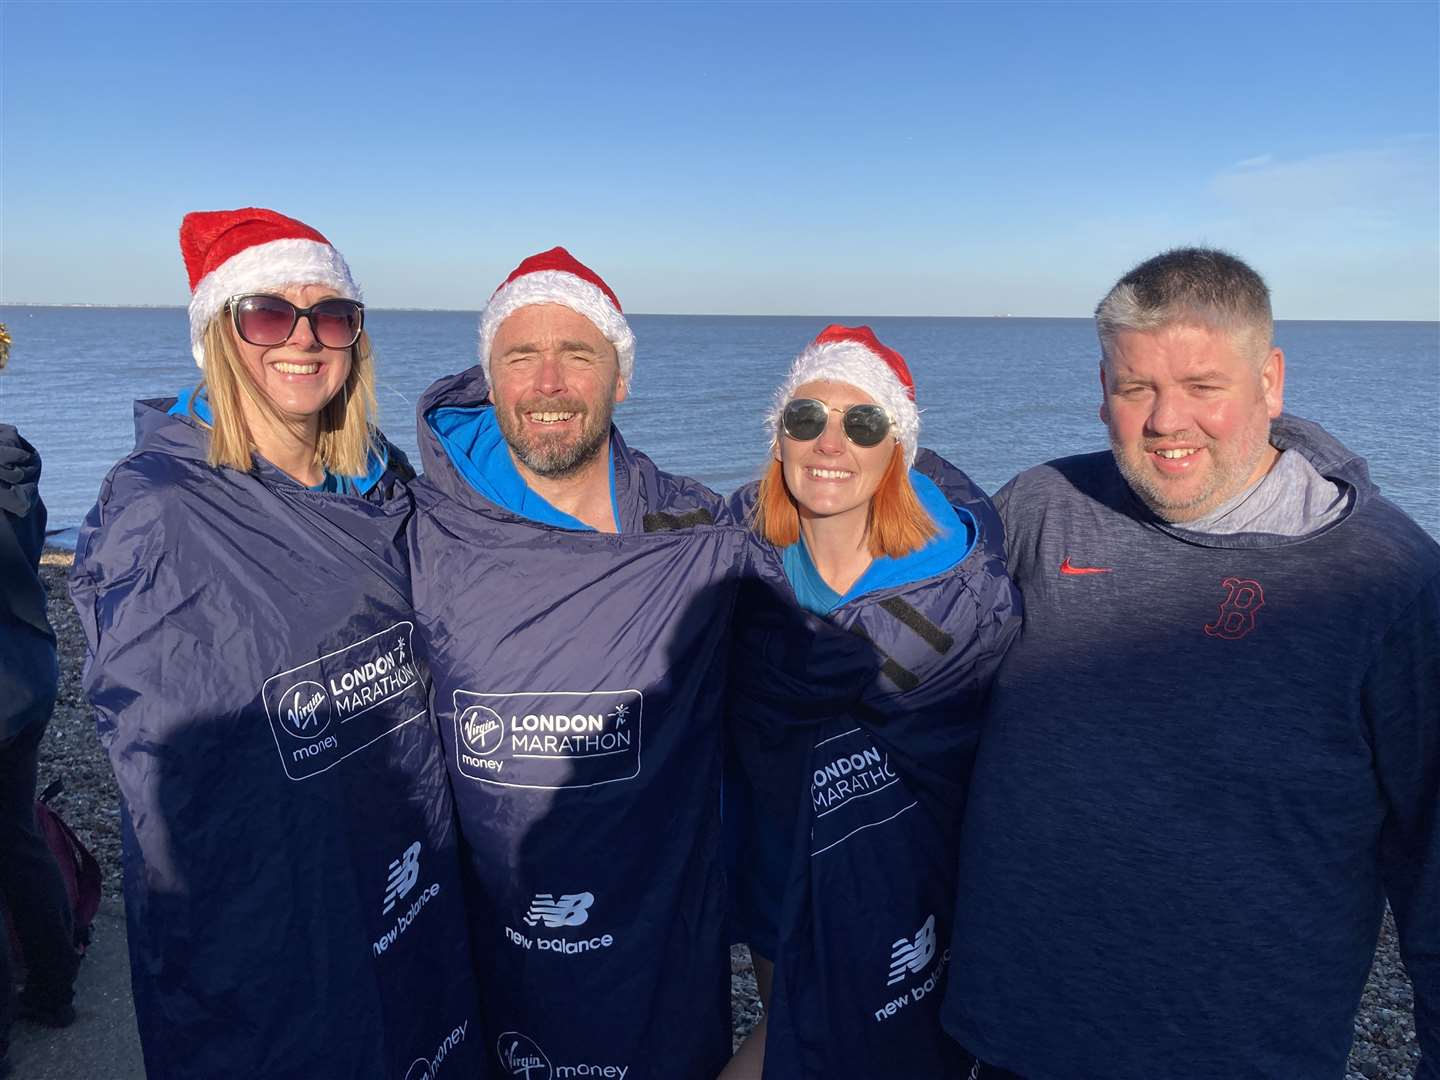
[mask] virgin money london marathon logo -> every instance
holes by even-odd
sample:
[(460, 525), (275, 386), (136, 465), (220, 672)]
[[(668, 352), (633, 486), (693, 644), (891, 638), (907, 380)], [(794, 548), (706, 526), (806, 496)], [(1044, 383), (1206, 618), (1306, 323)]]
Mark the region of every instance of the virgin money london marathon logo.
[(291, 780), (303, 780), (325, 771), (390, 732), (425, 715), (427, 704), (414, 660), (412, 647), (413, 623), (406, 621), (265, 680), (262, 697), (284, 771)]
[(468, 1029), (468, 1019), (452, 1030), (441, 1042), (432, 1055), (416, 1058), (405, 1074), (404, 1080), (436, 1080), (440, 1075), (442, 1066), (455, 1049), (464, 1042)]
[[(950, 959), (949, 949), (941, 953), (928, 975), (924, 974), (936, 959), (938, 943), (935, 915), (931, 914), (914, 934), (902, 936), (891, 945), (886, 986), (888, 995), (881, 1005), (872, 1012), (875, 1022), (882, 1022), (896, 1015), (902, 1010), (936, 992)], [(898, 984), (906, 984), (898, 989), (890, 990)]]
[(416, 891), (420, 876), (421, 842), (415, 841), (399, 857), (388, 864), (388, 873), (381, 915), (388, 915), (399, 907), (399, 913), (392, 924), (372, 945), (373, 955), (377, 957), (382, 955), (406, 933), (429, 902), (437, 896), (441, 885), (435, 881)]
[(643, 694), (637, 689), (610, 691), (556, 691), (513, 693), (486, 693), (458, 690), (453, 693), (456, 761), (458, 772), (472, 779), (502, 786), (549, 789), (592, 786), (635, 779), (641, 771)]
[(591, 909), (595, 902), (594, 893), (587, 892), (556, 895), (549, 893), (540, 893), (535, 895), (520, 921), (528, 930), (506, 925), (504, 931), (506, 940), (515, 947), (530, 951), (547, 952), (570, 956), (607, 949), (614, 945), (616, 938), (609, 932), (595, 933), (593, 926), (589, 931), (573, 934), (560, 932), (589, 923)]
[(497, 1041), (497, 1054), (505, 1076), (522, 1078), (522, 1080), (568, 1080), (572, 1078), (605, 1078), (609, 1080), (625, 1080), (630, 1065), (578, 1063), (553, 1063), (533, 1039), (512, 1030), (501, 1035)]
[(822, 854), (865, 829), (884, 824), (915, 806), (884, 754), (875, 747), (863, 730), (858, 727), (818, 742), (812, 759), (816, 763), (811, 779), (811, 794), (813, 809), (812, 856)]

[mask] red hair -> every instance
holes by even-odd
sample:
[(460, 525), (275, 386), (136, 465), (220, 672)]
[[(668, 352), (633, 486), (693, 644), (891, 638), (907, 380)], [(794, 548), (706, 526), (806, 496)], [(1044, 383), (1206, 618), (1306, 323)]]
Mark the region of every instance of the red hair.
[[(904, 448), (897, 443), (886, 471), (870, 503), (866, 533), (870, 556), (898, 558), (920, 550), (939, 530), (916, 494), (904, 462)], [(773, 457), (760, 481), (752, 516), (752, 526), (755, 532), (776, 547), (788, 547), (800, 539), (800, 520), (798, 506), (785, 483), (781, 463)]]

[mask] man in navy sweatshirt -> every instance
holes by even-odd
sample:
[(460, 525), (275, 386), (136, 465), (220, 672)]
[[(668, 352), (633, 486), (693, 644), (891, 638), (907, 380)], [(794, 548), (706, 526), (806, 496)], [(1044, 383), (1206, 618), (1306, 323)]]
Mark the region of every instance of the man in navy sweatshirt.
[(1220, 251), (1184, 249), (1156, 256), (1127, 274), (1097, 307), (1102, 405), (1112, 450), (1054, 461), (1019, 475), (998, 494), (1011, 573), (1026, 599), (1027, 622), (997, 681), (966, 813), (946, 1028), (977, 1060), (971, 1077), (1022, 1076), (1030, 1080), (1199, 1078), (1341, 1080), (1387, 897), (1414, 988), (1421, 1080), (1440, 1079), (1440, 547), (1371, 483), (1365, 463), (1317, 425), (1282, 413), (1285, 357), (1273, 344), (1269, 290), (1253, 269)]

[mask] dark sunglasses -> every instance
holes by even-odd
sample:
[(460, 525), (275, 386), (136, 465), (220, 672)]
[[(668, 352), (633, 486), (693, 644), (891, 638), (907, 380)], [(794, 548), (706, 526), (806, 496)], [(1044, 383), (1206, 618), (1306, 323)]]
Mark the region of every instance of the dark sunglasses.
[[(842, 428), (848, 440), (856, 445), (867, 448), (878, 445), (890, 431), (891, 422), (884, 408), (877, 404), (855, 404), (845, 410), (842, 417)], [(831, 409), (825, 403), (815, 399), (798, 398), (787, 402), (782, 414), (782, 429), (786, 435), (799, 441), (810, 441), (819, 437), (825, 429)]]
[(358, 301), (342, 298), (331, 298), (302, 309), (282, 297), (269, 294), (250, 294), (231, 298), (228, 303), (236, 333), (248, 344), (263, 347), (276, 346), (288, 341), (301, 317), (308, 318), (315, 339), (324, 347), (340, 349), (354, 345), (363, 329), (364, 305)]

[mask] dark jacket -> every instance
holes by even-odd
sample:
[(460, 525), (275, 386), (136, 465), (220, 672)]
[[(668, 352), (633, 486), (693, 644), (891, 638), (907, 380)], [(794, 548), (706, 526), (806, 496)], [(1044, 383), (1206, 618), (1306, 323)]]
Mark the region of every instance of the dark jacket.
[(42, 465), (38, 454), (13, 426), (0, 424), (0, 742), (9, 739), (31, 724), (47, 719), (56, 694), (58, 679), (55, 637), (46, 615), (46, 593), (37, 571), (45, 537), (46, 511), (37, 489)]
[(485, 1061), (463, 916), (457, 838), (437, 740), (428, 722), (425, 671), (417, 664), (405, 560), (399, 541), (412, 507), (394, 464), (379, 469), (360, 495), (312, 493), (260, 459), (248, 474), (207, 465), (204, 429), (166, 400), (136, 403), (137, 449), (110, 472), (79, 536), (71, 591), (92, 652), (85, 683), (121, 790), (126, 905), (137, 1018), (150, 1080), (228, 1076), (395, 1078), (482, 1075)]
[[(809, 615), (808, 637), (772, 625), (794, 611), (795, 596), (771, 547), (742, 592), (737, 619), (730, 730), (743, 782), (754, 799), (740, 853), (741, 897), (746, 896), (747, 848), (769, 848), (779, 830), (789, 859), (782, 897), (761, 896), (760, 904), (779, 904), (777, 956), (765, 1058), (766, 1076), (799, 1078), (963, 1077), (956, 1047), (940, 1030), (939, 1010), (949, 963), (958, 833), (979, 734), (981, 707), (1001, 658), (1020, 628), (1021, 603), (1005, 569), (1002, 526), (988, 498), (960, 471), (924, 449), (916, 459), (916, 485), (943, 532), (923, 551), (875, 566), (824, 620)], [(841, 710), (815, 705), (864, 672), (856, 697)], [(754, 495), (753, 485), (732, 499), (732, 513), (743, 518)]]
[[(703, 527), (720, 509), (720, 499), (698, 483), (664, 473), (611, 430), (610, 447), (618, 535), (538, 521), (554, 513), (517, 486), (478, 368), (435, 383), (420, 402), (418, 427), (425, 476), (415, 485), (417, 511), (410, 533), (417, 624), (434, 676), (433, 702), (453, 782), (477, 897), (471, 913), (484, 980), (486, 1022), (505, 1075), (521, 1075), (526, 1062), (548, 1062), (559, 1075), (623, 1075), (626, 1080), (712, 1080), (730, 1054), (729, 969), (719, 828), (722, 712), (729, 623), (747, 538), (740, 528)], [(496, 498), (530, 507), (526, 514), (504, 508)]]

